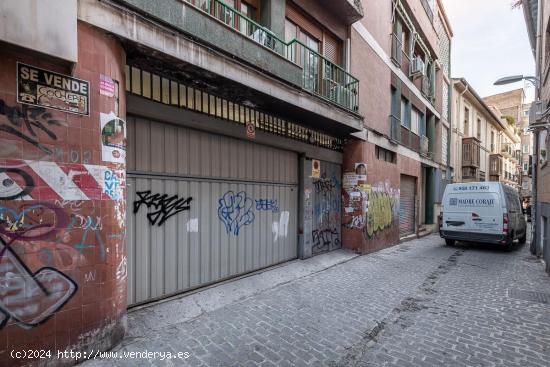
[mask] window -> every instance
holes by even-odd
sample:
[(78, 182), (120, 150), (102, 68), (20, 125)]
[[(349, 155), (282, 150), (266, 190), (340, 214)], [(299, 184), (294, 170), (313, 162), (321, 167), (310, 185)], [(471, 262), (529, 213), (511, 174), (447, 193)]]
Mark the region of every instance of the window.
[(386, 161), (387, 162), (392, 163), (396, 163), (396, 153), (384, 148), (377, 146), (375, 148), (375, 154), (378, 160)]
[(410, 129), (410, 105), (408, 100), (402, 97), (401, 102), (401, 124), (406, 127)]
[(478, 118), (477, 121), (477, 139), (481, 140), (481, 128), (482, 123), (481, 119)]
[(411, 115), (411, 131), (416, 134), (418, 135), (419, 134), (419, 130), (421, 115), (415, 108), (412, 108)]
[(468, 136), (469, 134), (469, 109), (465, 107), (464, 112), (464, 127), (463, 131), (465, 136)]
[(528, 162), (523, 162), (523, 174), (528, 174), (529, 166)]
[(525, 154), (529, 154), (529, 146), (530, 145), (526, 144), (524, 145), (523, 146), (523, 153)]
[(491, 152), (495, 152), (496, 151), (495, 142), (495, 138), (494, 140), (495, 136), (494, 131), (491, 131), (491, 138), (490, 142), (491, 146), (490, 147)]
[(522, 189), (527, 190), (529, 189), (529, 181), (522, 181)]

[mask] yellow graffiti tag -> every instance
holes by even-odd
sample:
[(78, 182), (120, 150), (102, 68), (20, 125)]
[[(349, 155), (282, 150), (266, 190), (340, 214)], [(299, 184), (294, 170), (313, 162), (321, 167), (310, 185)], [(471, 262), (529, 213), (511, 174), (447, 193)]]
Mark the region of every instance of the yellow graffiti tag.
[(393, 200), (386, 192), (375, 192), (371, 191), (369, 194), (368, 208), (366, 218), (366, 228), (368, 236), (371, 237), (376, 233), (391, 225), (392, 221), (392, 210)]

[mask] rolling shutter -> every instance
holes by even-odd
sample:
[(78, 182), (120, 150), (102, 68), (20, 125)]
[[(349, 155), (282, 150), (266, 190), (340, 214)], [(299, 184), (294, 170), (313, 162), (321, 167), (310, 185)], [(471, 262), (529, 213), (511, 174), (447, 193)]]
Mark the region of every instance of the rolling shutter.
[(411, 176), (401, 175), (400, 196), (400, 214), (399, 216), (400, 220), (399, 225), (400, 233), (400, 237), (404, 237), (413, 234), (415, 229), (415, 207), (416, 191), (415, 178)]

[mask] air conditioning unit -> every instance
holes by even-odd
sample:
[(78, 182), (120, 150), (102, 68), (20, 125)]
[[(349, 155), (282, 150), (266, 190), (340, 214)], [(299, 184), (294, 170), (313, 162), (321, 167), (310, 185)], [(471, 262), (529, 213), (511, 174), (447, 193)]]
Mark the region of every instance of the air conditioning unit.
[(414, 57), (411, 64), (411, 74), (412, 76), (417, 75), (424, 75), (425, 73), (425, 65), (423, 60), (419, 57)]

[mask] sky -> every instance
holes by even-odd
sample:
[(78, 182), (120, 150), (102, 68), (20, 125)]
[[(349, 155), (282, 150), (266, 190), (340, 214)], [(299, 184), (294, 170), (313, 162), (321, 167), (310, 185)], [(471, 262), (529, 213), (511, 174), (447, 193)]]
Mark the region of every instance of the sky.
[(452, 56), (451, 73), (452, 77), (464, 77), (482, 97), (526, 86), (527, 103), (534, 98), (534, 88), (528, 83), (522, 82), (501, 86), (493, 86), (494, 81), (501, 77), (520, 74), (527, 75), (535, 75), (535, 64), (528, 37), (522, 8), (512, 9), (512, 0), (442, 0), (454, 34), (452, 41)]

